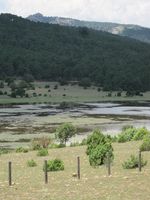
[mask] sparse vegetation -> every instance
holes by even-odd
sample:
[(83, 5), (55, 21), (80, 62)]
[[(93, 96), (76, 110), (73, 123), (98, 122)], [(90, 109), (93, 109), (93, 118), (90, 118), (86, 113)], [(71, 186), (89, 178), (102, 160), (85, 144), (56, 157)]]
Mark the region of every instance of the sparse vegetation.
[[(129, 169), (138, 168), (139, 162), (138, 156), (132, 155), (131, 155), (129, 159), (122, 164), (123, 168), (125, 169)], [(144, 167), (147, 163), (147, 161), (144, 161), (142, 157), (141, 162), (141, 167)]]
[(143, 142), (140, 147), (140, 150), (143, 151), (150, 151), (150, 134), (148, 134), (144, 136)]
[[(53, 159), (55, 160), (48, 160), (47, 165), (47, 170), (48, 172), (53, 171), (60, 171), (64, 170), (64, 164), (62, 160), (58, 159)], [(44, 164), (43, 169), (45, 172), (45, 166)]]
[(37, 166), (37, 163), (32, 159), (27, 161), (27, 166), (29, 167), (33, 167)]
[(38, 150), (37, 155), (38, 156), (45, 157), (43, 156), (48, 156), (49, 154), (47, 149), (43, 148), (43, 149)]

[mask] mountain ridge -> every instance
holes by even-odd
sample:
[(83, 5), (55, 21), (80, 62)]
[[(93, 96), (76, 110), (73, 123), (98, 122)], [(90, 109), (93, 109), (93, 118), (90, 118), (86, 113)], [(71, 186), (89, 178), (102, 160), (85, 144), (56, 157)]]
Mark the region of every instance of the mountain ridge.
[(27, 19), (28, 19), (35, 22), (39, 22), (53, 24), (58, 24), (64, 26), (83, 27), (85, 27), (100, 31), (104, 31), (121, 36), (129, 37), (143, 42), (150, 43), (150, 28), (143, 27), (138, 25), (130, 24), (122, 24), (110, 22), (104, 22), (86, 21), (70, 18), (60, 17), (54, 16), (56, 17), (51, 17), (45, 16), (40, 13), (36, 13), (27, 17)]

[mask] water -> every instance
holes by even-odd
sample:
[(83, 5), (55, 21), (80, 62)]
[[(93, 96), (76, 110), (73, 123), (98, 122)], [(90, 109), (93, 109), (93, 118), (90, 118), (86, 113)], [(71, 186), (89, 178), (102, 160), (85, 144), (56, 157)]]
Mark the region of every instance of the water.
[(75, 107), (71, 109), (61, 110), (63, 109), (58, 109), (57, 105), (51, 105), (49, 106), (44, 104), (36, 105), (19, 105), (15, 107), (5, 108), (0, 108), (0, 146), (12, 147), (26, 145), (27, 143), (16, 141), (19, 139), (32, 139), (36, 137), (40, 137), (44, 135), (49, 137), (50, 131), (49, 133), (50, 128), (55, 127), (62, 123), (67, 122), (71, 122), (76, 125), (80, 127), (85, 127), (90, 129), (84, 133), (78, 135), (74, 138), (72, 138), (70, 142), (75, 142), (80, 141), (88, 135), (95, 128), (100, 128), (104, 133), (114, 135), (119, 133), (124, 125), (132, 125), (136, 127), (144, 127), (150, 129), (150, 108), (148, 104), (144, 106), (126, 106), (121, 104), (115, 103), (89, 103), (91, 104), (86, 104)]

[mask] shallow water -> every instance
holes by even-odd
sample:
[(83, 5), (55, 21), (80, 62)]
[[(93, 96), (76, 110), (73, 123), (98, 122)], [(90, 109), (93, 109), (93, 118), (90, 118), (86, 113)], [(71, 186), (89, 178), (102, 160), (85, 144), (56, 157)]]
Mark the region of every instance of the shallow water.
[[(14, 141), (18, 138), (21, 139), (23, 138), (30, 139), (44, 135), (49, 135), (50, 133), (46, 130), (42, 130), (42, 128), (38, 131), (33, 131), (34, 127), (40, 126), (44, 128), (54, 127), (60, 123), (73, 121), (74, 125), (78, 125), (81, 127), (89, 127), (89, 131), (78, 135), (74, 138), (72, 138), (71, 142), (81, 141), (84, 138), (90, 133), (93, 128), (99, 128), (105, 133), (113, 135), (117, 134), (121, 130), (124, 125), (132, 125), (138, 127), (142, 127), (144, 126), (150, 129), (150, 109), (149, 105), (141, 106), (126, 106), (121, 104), (115, 103), (89, 103), (91, 104), (86, 104), (66, 110), (58, 109), (57, 105), (47, 105), (43, 104), (37, 105), (19, 105), (14, 107), (8, 108), (0, 108), (0, 126), (5, 128), (0, 130), (0, 146), (5, 146), (14, 147), (15, 145)], [(25, 129), (24, 132), (18, 132), (12, 130), (17, 127)], [(17, 141), (16, 146), (26, 145), (28, 143), (18, 143)], [(6, 144), (4, 140), (8, 142)]]

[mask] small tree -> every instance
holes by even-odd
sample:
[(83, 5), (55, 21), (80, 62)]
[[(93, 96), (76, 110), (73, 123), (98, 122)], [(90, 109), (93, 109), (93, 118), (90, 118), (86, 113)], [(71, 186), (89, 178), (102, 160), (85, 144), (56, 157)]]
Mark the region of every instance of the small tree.
[(111, 140), (106, 136), (102, 134), (99, 130), (95, 130), (92, 135), (88, 137), (87, 142), (87, 155), (89, 155), (89, 161), (91, 166), (98, 166), (104, 164), (108, 153), (109, 153), (111, 160), (113, 159), (113, 149), (111, 144)]
[(76, 129), (73, 125), (69, 123), (66, 123), (57, 128), (55, 136), (57, 140), (59, 140), (60, 143), (63, 144), (65, 143), (65, 145), (67, 141), (76, 134)]

